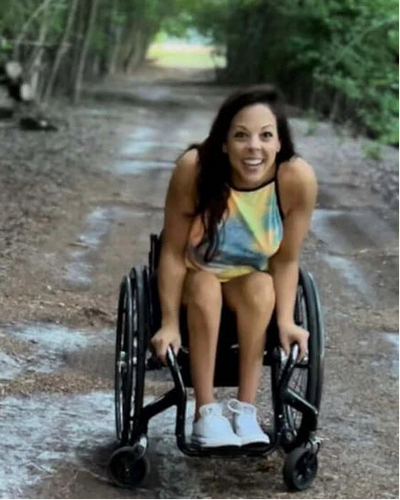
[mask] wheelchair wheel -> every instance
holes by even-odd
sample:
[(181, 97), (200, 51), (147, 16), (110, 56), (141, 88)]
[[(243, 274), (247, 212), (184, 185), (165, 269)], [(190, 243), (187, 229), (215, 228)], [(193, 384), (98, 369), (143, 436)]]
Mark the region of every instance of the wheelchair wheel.
[(146, 340), (146, 307), (143, 271), (137, 268), (133, 268), (130, 274), (124, 278), (121, 284), (119, 297), (116, 339), (115, 374), (115, 405), (116, 431), (118, 442), (122, 445), (129, 444), (138, 432), (143, 401), (145, 366)]
[(318, 468), (318, 462), (317, 455), (310, 449), (303, 447), (295, 449), (286, 456), (283, 471), (283, 476), (285, 483), (290, 490), (301, 491), (310, 487), (316, 476)]
[(110, 458), (108, 465), (108, 470), (114, 483), (123, 488), (135, 488), (143, 481), (148, 474), (150, 469), (150, 463), (146, 455), (146, 449), (142, 447), (139, 443), (136, 443), (132, 446), (127, 446), (117, 449)]
[[(322, 391), (324, 346), (324, 333), (321, 309), (317, 290), (311, 274), (307, 273), (300, 269), (295, 312), (295, 322), (309, 332), (308, 351), (308, 359), (298, 362), (295, 367), (289, 383), (289, 388), (296, 392), (319, 410)], [(302, 413), (289, 405), (283, 405), (283, 427), (281, 444), (285, 451), (290, 451), (307, 441), (309, 437), (308, 420)], [(283, 365), (279, 356), (271, 366), (272, 391), (274, 398), (278, 397), (277, 392), (278, 381), (283, 369)]]

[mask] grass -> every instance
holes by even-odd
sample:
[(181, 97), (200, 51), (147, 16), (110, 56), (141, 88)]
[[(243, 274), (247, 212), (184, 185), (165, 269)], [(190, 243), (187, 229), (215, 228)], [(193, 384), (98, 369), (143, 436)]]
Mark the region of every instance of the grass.
[(223, 67), (225, 64), (225, 58), (220, 56), (216, 57), (213, 53), (214, 49), (211, 47), (197, 45), (181, 44), (153, 44), (150, 48), (147, 57), (154, 60), (157, 65), (164, 67), (192, 68), (207, 69), (217, 67)]
[(376, 161), (381, 161), (382, 159), (382, 149), (380, 144), (378, 143), (365, 143), (362, 147), (362, 151), (365, 158)]

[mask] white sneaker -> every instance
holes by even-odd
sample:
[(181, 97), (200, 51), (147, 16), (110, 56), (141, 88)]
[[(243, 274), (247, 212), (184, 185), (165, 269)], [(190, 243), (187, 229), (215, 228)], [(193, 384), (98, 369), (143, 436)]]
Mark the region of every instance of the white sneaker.
[(199, 446), (204, 447), (241, 446), (241, 440), (233, 431), (231, 424), (227, 418), (223, 416), (221, 407), (216, 403), (210, 403), (199, 407), (200, 418), (193, 424), (192, 443)]
[(252, 404), (241, 402), (235, 399), (231, 399), (227, 405), (228, 409), (232, 412), (233, 416), (232, 420), (233, 424), (233, 428), (236, 434), (240, 439), (242, 447), (249, 444), (269, 444), (270, 442), (268, 435), (263, 432), (257, 421), (257, 409)]

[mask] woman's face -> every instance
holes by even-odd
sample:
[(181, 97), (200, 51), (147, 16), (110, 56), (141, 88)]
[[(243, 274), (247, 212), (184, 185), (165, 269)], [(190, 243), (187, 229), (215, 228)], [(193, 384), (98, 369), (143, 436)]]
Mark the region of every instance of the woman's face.
[(276, 117), (268, 106), (263, 104), (254, 104), (243, 108), (236, 114), (232, 121), (228, 132), (227, 141), (223, 145), (223, 151), (228, 155), (231, 166), (231, 180), (234, 186), (240, 188), (254, 188), (269, 180), (274, 174), (276, 154), (280, 151), (281, 145), (278, 137)]

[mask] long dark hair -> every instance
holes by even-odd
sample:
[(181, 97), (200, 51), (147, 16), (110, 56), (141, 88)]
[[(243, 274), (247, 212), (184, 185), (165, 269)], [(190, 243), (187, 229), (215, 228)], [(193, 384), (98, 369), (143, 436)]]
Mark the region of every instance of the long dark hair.
[(187, 150), (196, 148), (199, 156), (198, 167), (197, 194), (197, 201), (195, 215), (200, 215), (204, 226), (208, 244), (205, 254), (205, 262), (212, 260), (218, 247), (218, 240), (217, 227), (227, 207), (231, 166), (227, 155), (223, 151), (223, 145), (227, 140), (228, 132), (232, 121), (236, 114), (244, 107), (255, 104), (264, 104), (268, 106), (276, 117), (278, 137), (281, 144), (281, 148), (276, 157), (276, 167), (293, 157), (295, 153), (290, 131), (284, 108), (283, 96), (279, 90), (272, 86), (255, 86), (234, 92), (222, 105), (211, 127), (209, 135), (202, 144), (193, 144)]

